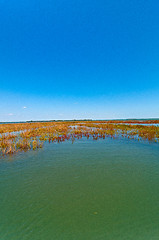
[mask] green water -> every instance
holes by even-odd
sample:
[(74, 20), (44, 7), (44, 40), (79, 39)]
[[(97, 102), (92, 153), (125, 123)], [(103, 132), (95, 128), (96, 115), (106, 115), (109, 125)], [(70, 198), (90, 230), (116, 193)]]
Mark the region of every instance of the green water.
[(159, 240), (159, 144), (140, 143), (136, 141), (112, 139), (108, 139), (96, 141), (82, 139), (74, 142), (74, 145), (70, 141), (59, 144), (45, 144), (43, 149), (18, 154), (11, 157), (6, 157), (0, 160), (0, 240), (96, 240)]

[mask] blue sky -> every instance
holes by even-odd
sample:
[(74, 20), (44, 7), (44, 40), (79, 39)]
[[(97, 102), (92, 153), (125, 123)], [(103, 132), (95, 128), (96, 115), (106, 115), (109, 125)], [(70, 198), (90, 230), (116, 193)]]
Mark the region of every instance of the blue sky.
[(101, 119), (126, 118), (151, 118), (159, 117), (159, 4), (157, 0), (89, 0), (38, 0), (0, 0), (0, 7), (0, 121), (44, 120), (51, 119), (80, 119), (84, 118)]

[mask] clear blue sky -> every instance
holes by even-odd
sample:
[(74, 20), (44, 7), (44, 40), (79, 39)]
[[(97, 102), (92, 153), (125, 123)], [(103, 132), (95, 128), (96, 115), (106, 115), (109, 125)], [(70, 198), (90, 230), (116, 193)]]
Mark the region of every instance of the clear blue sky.
[(11, 121), (53, 119), (78, 119), (83, 118), (102, 119), (125, 118), (144, 118), (159, 117), (159, 0), (153, 0), (49, 0), (0, 0), (0, 121)]

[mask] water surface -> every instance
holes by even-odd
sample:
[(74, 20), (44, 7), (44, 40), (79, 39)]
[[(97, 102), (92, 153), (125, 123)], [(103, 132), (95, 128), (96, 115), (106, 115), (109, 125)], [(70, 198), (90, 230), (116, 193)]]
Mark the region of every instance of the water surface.
[(134, 140), (122, 139), (101, 139), (97, 141), (83, 139), (72, 142), (68, 141), (59, 144), (57, 143), (51, 144), (45, 143), (44, 148), (15, 155), (6, 157), (0, 160), (0, 232), (0, 239), (3, 240), (72, 240), (110, 240), (154, 240), (159, 238), (159, 145), (154, 143), (138, 142)]

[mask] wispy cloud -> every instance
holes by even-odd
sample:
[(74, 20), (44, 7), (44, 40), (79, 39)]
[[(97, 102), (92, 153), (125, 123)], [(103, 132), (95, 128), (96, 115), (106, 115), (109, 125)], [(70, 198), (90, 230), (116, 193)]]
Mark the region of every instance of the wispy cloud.
[(23, 109), (26, 109), (28, 107), (24, 106), (23, 105)]
[(13, 116), (15, 114), (11, 113), (6, 113), (4, 114), (0, 114), (0, 116)]

